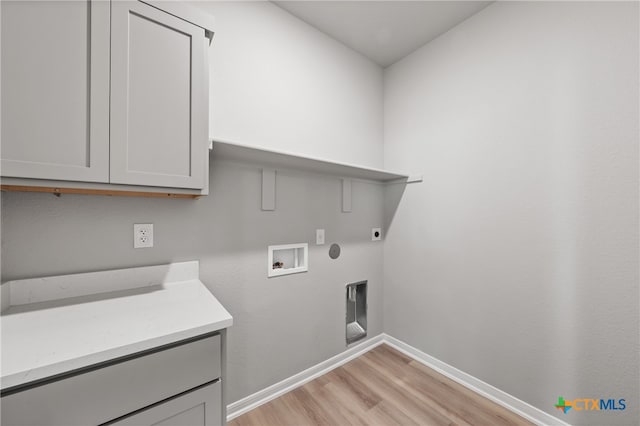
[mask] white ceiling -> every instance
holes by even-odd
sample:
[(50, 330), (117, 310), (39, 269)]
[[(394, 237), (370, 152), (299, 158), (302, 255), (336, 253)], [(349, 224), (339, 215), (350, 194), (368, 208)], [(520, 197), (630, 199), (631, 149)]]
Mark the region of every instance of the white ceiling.
[(381, 66), (385, 67), (397, 61), (487, 6), (492, 1), (326, 1), (272, 1), (277, 5), (321, 31), (368, 57)]

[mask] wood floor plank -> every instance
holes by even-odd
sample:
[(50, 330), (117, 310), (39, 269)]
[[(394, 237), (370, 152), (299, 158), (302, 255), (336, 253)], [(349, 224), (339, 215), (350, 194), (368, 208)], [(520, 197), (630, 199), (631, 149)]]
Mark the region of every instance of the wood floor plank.
[(332, 382), (337, 386), (341, 387), (350, 394), (355, 397), (358, 401), (364, 405), (363, 409), (367, 410), (379, 403), (382, 399), (375, 389), (367, 386), (357, 377), (352, 376), (347, 369), (355, 360), (328, 373)]
[(382, 425), (386, 426), (391, 425), (421, 425), (412, 419), (401, 410), (401, 409), (386, 401), (382, 401), (367, 412), (368, 422), (369, 425)]
[(376, 365), (387, 373), (391, 374), (396, 378), (400, 379), (406, 376), (408, 363), (387, 356), (375, 350), (375, 349), (368, 352), (360, 357), (360, 359)]
[(303, 386), (291, 392), (298, 400), (302, 405), (306, 415), (309, 420), (311, 425), (327, 425), (344, 424), (344, 419), (335, 412), (330, 412), (326, 410), (314, 400), (310, 392)]
[(273, 401), (280, 402), (280, 404), (274, 404), (275, 415), (279, 420), (279, 425), (289, 425), (294, 426), (302, 424), (311, 424), (312, 420), (308, 418), (304, 403), (298, 398), (294, 392), (289, 392)]
[(394, 405), (404, 412), (408, 416), (419, 424), (440, 425), (449, 425), (452, 421), (436, 411), (432, 409), (410, 394), (402, 390), (399, 385), (401, 382), (401, 378), (396, 378), (391, 375), (385, 377), (365, 359), (360, 358), (351, 362), (351, 374), (357, 375), (365, 384), (378, 392), (384, 400)]
[(482, 420), (483, 422), (499, 425), (505, 425), (522, 424), (524, 419), (512, 412), (484, 398), (467, 388), (451, 380), (432, 369), (414, 360), (410, 362), (408, 367), (423, 374), (413, 374), (411, 377), (417, 387), (424, 392), (429, 392), (432, 398), (441, 404), (453, 409), (457, 407), (460, 413), (465, 415), (469, 420), (475, 421)]
[(429, 388), (419, 388), (415, 385), (422, 382), (416, 380), (421, 379), (420, 375), (414, 375), (406, 362), (403, 369), (386, 368), (385, 357), (382, 357), (375, 353), (371, 353), (369, 357), (363, 357), (363, 360), (367, 363), (387, 380), (394, 383), (403, 391), (415, 398), (418, 402), (431, 410), (436, 412), (454, 422), (461, 425), (467, 425), (471, 424), (446, 404), (442, 404), (436, 399), (432, 398), (433, 389)]
[(493, 426), (532, 425), (528, 421), (422, 364), (386, 345), (380, 345), (372, 350), (318, 378), (233, 420), (229, 426), (297, 426), (354, 425), (358, 426), (425, 425), (489, 425)]
[(272, 401), (261, 406), (257, 409), (252, 410), (232, 422), (235, 426), (244, 425), (242, 426), (259, 425), (278, 425), (282, 423), (280, 419), (278, 418), (274, 407), (275, 403)]
[(401, 352), (400, 352), (389, 346), (385, 344), (378, 346), (374, 348), (376, 353), (379, 353), (387, 358), (392, 359), (396, 359), (406, 364), (411, 363), (409, 362), (415, 361), (410, 357)]
[(324, 386), (331, 382), (324, 375), (322, 376), (317, 378), (313, 380), (312, 380), (304, 385), (312, 394), (314, 394), (318, 392), (321, 392), (324, 388)]
[(417, 388), (414, 384), (414, 379), (407, 373), (409, 369), (405, 369), (402, 374), (391, 376), (389, 374), (394, 374), (392, 370), (387, 370), (383, 368), (384, 364), (381, 364), (380, 361), (372, 357), (366, 360), (371, 363), (371, 367), (379, 370), (386, 380), (393, 381), (398, 388), (405, 393), (407, 399), (411, 398), (415, 400), (417, 404), (423, 405), (423, 406), (458, 425), (470, 425), (470, 423), (463, 418), (455, 411), (450, 409), (445, 405), (440, 404), (437, 400), (433, 399), (430, 390), (425, 390)]
[(335, 416), (339, 416), (341, 421), (335, 424), (342, 424), (364, 426), (370, 424), (365, 414), (367, 411), (358, 404), (359, 400), (350, 395), (342, 393), (338, 386), (329, 384), (320, 391), (312, 396), (325, 410), (332, 412), (336, 412)]

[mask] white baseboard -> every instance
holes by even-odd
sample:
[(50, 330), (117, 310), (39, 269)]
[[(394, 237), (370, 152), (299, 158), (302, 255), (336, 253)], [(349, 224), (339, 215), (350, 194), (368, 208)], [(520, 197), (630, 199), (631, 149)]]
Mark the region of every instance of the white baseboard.
[(535, 424), (542, 426), (570, 426), (569, 424), (521, 400), (486, 383), (395, 338), (384, 333), (370, 339), (308, 369), (231, 404), (227, 408), (227, 420), (229, 421), (298, 387), (340, 366), (381, 344), (385, 343), (415, 360), (427, 366), (484, 397), (517, 414)]
[(429, 367), (452, 380), (466, 387), (484, 397), (513, 412), (535, 424), (542, 426), (552, 425), (555, 426), (569, 426), (569, 424), (489, 384), (423, 352), (389, 335), (383, 334), (383, 342), (421, 363)]
[(294, 389), (344, 364), (383, 343), (383, 335), (381, 334), (370, 339), (360, 344), (352, 346), (343, 352), (333, 357), (284, 380), (228, 405), (227, 408), (227, 420), (229, 421)]

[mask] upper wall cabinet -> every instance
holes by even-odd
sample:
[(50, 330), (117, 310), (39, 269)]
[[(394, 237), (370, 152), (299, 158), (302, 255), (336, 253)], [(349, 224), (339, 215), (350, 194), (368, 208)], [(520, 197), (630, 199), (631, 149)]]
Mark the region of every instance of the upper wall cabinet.
[(109, 3), (84, 1), (56, 2), (2, 1), (1, 6), (1, 154), (1, 171), (3, 176), (94, 182), (109, 182)]
[(171, 2), (94, 0), (87, 1), (1, 1), (2, 90), (1, 171), (3, 177), (20, 178), (22, 185), (51, 185), (50, 181), (74, 181), (79, 188), (94, 188), (98, 182), (101, 189), (112, 187), (122, 190), (133, 187), (202, 191), (208, 184), (208, 38), (212, 35), (210, 22), (186, 6)]
[(111, 80), (111, 182), (116, 183), (192, 188), (202, 188), (204, 184), (204, 157), (208, 146), (207, 79), (205, 72), (206, 43), (204, 29), (141, 2), (113, 1), (112, 5)]

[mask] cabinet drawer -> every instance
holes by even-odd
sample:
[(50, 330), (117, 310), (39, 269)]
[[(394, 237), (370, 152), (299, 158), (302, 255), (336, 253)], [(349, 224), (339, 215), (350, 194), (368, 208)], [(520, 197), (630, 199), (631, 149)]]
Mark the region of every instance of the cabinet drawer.
[(149, 425), (162, 426), (217, 426), (222, 424), (221, 399), (221, 383), (219, 381), (176, 397), (112, 422), (107, 425), (122, 426), (145, 426)]
[(219, 378), (221, 369), (220, 335), (215, 335), (100, 368), (2, 397), (2, 424), (6, 426), (13, 425), (94, 425), (103, 423), (122, 416)]

